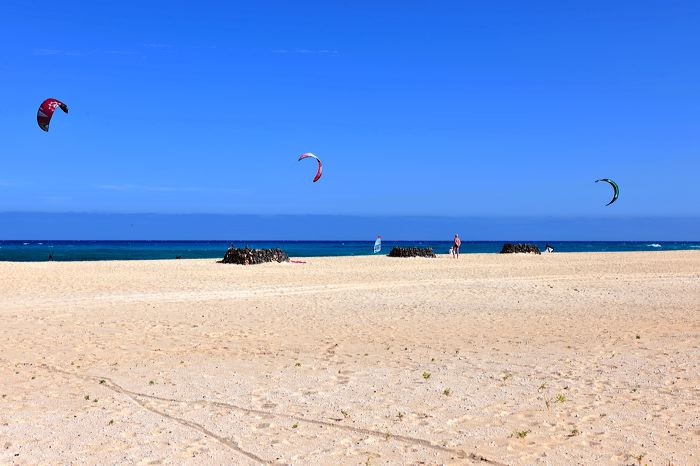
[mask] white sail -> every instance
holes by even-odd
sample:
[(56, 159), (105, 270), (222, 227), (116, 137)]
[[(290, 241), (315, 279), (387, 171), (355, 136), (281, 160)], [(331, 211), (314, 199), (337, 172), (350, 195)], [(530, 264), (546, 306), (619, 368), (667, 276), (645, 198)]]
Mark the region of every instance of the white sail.
[(381, 236), (378, 236), (374, 244), (374, 252), (375, 254), (381, 251)]

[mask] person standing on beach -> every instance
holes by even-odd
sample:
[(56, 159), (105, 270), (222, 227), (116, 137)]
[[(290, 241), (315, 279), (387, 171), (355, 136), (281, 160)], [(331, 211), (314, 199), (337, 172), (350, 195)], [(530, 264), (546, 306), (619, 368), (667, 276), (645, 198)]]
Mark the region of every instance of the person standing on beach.
[(453, 258), (459, 258), (459, 250), (461, 243), (461, 241), (457, 233), (454, 236), (454, 240), (453, 244), (452, 251)]

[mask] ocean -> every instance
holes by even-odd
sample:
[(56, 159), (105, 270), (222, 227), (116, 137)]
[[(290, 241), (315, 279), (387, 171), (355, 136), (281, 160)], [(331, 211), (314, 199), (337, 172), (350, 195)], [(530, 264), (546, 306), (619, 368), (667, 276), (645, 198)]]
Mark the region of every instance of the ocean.
[[(281, 248), (293, 257), (372, 255), (374, 239), (366, 241), (264, 241), (246, 240), (224, 241), (68, 241), (38, 240), (26, 241), (8, 240), (0, 241), (0, 261), (40, 262), (49, 260), (49, 256), (56, 261), (131, 260), (175, 259), (179, 257), (184, 259), (197, 258), (222, 259), (229, 246), (259, 248)], [(510, 241), (536, 244), (543, 250), (546, 243), (554, 247), (556, 252), (599, 252), (632, 251), (700, 250), (700, 242), (680, 242), (648, 241), (637, 242), (525, 241)], [(383, 241), (381, 254), (387, 254), (393, 246), (404, 246), (432, 247), (436, 253), (448, 253), (452, 241), (416, 241)], [(462, 241), (461, 253), (498, 253), (505, 241)]]

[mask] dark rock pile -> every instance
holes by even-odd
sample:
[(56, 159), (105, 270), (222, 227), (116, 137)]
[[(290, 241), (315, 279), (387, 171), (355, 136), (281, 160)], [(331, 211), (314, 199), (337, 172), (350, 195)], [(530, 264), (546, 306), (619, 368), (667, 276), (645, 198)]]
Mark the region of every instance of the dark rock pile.
[(244, 265), (257, 264), (276, 261), (277, 262), (284, 262), (289, 261), (289, 257), (287, 253), (278, 248), (266, 249), (262, 249), (240, 248), (230, 247), (227, 251), (224, 258), (218, 262)]
[(412, 247), (394, 247), (387, 256), (392, 257), (430, 257), (432, 258), (436, 257), (431, 247), (424, 248)]
[(538, 246), (529, 244), (521, 244), (505, 243), (502, 248), (500, 254), (513, 253), (527, 253), (542, 254)]

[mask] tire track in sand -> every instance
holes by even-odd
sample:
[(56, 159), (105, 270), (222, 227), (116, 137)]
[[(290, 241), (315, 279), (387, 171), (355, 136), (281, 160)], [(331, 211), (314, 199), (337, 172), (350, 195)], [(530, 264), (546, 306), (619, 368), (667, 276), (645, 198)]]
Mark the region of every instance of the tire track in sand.
[[(364, 428), (340, 425), (332, 422), (302, 417), (284, 413), (278, 413), (244, 407), (225, 402), (204, 400), (181, 400), (151, 395), (130, 390), (121, 386), (108, 377), (90, 376), (67, 371), (41, 363), (40, 367), (50, 371), (92, 382), (96, 382), (102, 386), (127, 397), (144, 409), (198, 431), (211, 438), (216, 440), (225, 446), (249, 458), (262, 464), (271, 464), (272, 462), (261, 458), (243, 449), (232, 439), (218, 435), (200, 424), (165, 413), (150, 406), (142, 398), (177, 404), (214, 406), (221, 408), (238, 411), (248, 414), (269, 416), (338, 429), (345, 431), (383, 438), (387, 438), (387, 433)], [(409, 436), (390, 434), (388, 438), (405, 443), (455, 455), (458, 459), (467, 459), (477, 463), (483, 463), (500, 466), (505, 464), (494, 461), (475, 453), (468, 454), (463, 450), (446, 447), (434, 443), (428, 440)]]

